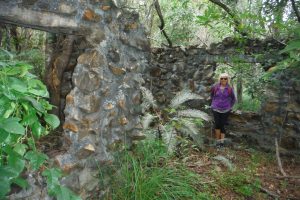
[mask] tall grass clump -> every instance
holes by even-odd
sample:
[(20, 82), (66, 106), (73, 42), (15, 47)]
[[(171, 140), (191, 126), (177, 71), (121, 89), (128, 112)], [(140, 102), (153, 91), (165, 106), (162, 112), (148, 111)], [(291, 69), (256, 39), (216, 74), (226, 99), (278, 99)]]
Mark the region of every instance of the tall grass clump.
[(111, 174), (110, 185), (110, 191), (106, 199), (121, 200), (169, 200), (180, 199), (197, 200), (202, 199), (203, 195), (197, 188), (201, 180), (200, 180), (199, 176), (185, 168), (184, 166), (173, 161), (171, 156), (168, 153), (167, 147), (161, 141), (153, 140), (139, 142), (133, 152), (126, 150), (116, 155), (114, 164), (106, 168), (110, 170)]

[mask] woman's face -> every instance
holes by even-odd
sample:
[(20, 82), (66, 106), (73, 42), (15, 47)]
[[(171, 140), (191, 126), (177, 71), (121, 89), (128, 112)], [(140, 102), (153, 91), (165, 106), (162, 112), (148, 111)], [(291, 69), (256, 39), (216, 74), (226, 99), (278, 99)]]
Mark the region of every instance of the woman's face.
[(228, 81), (228, 77), (220, 77), (220, 82), (222, 85), (226, 85)]

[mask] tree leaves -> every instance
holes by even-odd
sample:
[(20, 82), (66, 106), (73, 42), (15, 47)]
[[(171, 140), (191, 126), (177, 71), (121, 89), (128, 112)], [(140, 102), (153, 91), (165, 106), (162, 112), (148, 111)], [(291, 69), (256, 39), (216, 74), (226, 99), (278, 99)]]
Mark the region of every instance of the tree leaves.
[(45, 114), (44, 118), (47, 123), (54, 129), (58, 127), (60, 123), (60, 122), (57, 116), (52, 114)]
[(0, 118), (1, 125), (0, 123), (0, 128), (4, 129), (6, 132), (15, 134), (24, 135), (25, 133), (25, 128), (19, 123), (19, 119), (15, 118), (10, 118), (6, 119), (2, 119), (2, 121)]
[[(0, 199), (6, 198), (5, 196), (10, 190), (11, 183), (17, 184), (23, 188), (29, 186), (25, 179), (19, 177), (22, 172), (26, 169), (25, 167), (37, 170), (43, 165), (48, 158), (47, 156), (36, 149), (35, 140), (38, 139), (47, 133), (49, 128), (55, 128), (59, 126), (59, 119), (54, 115), (46, 113), (53, 108), (44, 98), (49, 96), (48, 92), (45, 85), (40, 80), (36, 80), (34, 76), (27, 72), (32, 68), (30, 65), (18, 62), (0, 62), (0, 144), (1, 148), (0, 155)], [(61, 189), (64, 193), (67, 189)], [(70, 200), (72, 196), (70, 192), (69, 197)], [(28, 142), (25, 144), (21, 143), (24, 141)], [(54, 172), (52, 175), (56, 175)]]
[(81, 198), (75, 195), (72, 191), (65, 187), (60, 185), (59, 180), (62, 174), (61, 175), (61, 170), (56, 168), (52, 168), (44, 171), (44, 172), (41, 174), (47, 178), (47, 183), (48, 191), (51, 196), (56, 196), (57, 198), (57, 200), (81, 200)]
[(283, 53), (289, 52), (295, 50), (300, 50), (300, 40), (294, 40), (290, 42), (284, 49), (280, 51), (281, 55)]
[(47, 155), (37, 151), (30, 151), (26, 153), (25, 158), (29, 160), (30, 162), (31, 167), (35, 170), (39, 169), (39, 168), (45, 161), (46, 159), (47, 161), (48, 157)]

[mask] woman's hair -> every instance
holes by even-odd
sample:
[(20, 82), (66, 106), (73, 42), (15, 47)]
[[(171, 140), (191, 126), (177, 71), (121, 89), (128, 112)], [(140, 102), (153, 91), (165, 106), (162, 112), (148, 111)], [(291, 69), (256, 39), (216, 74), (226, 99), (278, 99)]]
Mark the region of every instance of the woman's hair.
[(229, 86), (230, 84), (230, 77), (228, 73), (221, 73), (219, 76), (218, 82), (220, 82), (220, 78), (223, 77), (221, 78), (226, 77), (227, 78), (227, 82)]

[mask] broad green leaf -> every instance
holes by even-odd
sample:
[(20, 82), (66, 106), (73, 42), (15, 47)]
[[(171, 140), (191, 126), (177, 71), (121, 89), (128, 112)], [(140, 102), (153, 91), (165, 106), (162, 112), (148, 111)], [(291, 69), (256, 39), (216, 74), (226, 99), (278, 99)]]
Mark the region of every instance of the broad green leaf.
[(40, 80), (34, 79), (32, 81), (31, 79), (29, 83), (28, 84), (28, 88), (29, 86), (28, 92), (35, 95), (43, 97), (49, 97), (49, 94), (46, 87)]
[(47, 177), (50, 181), (50, 183), (59, 183), (58, 180), (62, 175), (61, 170), (57, 168), (52, 168), (45, 170), (42, 174), (42, 175)]
[(23, 156), (25, 153), (28, 147), (26, 144), (17, 143), (14, 148), (14, 151), (18, 153), (19, 155)]
[[(0, 199), (5, 199), (6, 194), (10, 191), (10, 183), (8, 179), (6, 178), (0, 178), (0, 187), (1, 185), (0, 190)], [(1, 173), (1, 168), (0, 171)]]
[(57, 186), (60, 185), (59, 180), (57, 180), (61, 177), (62, 173), (61, 175), (61, 170), (57, 168), (53, 168), (45, 170), (42, 174), (44, 177), (45, 175), (47, 179), (46, 180), (49, 194), (52, 195), (54, 195), (56, 190), (57, 190)]
[(25, 125), (29, 125), (29, 126), (33, 124), (38, 121), (38, 117), (37, 117), (34, 109), (32, 109), (32, 111), (25, 115), (24, 116), (22, 120), (22, 124)]
[(35, 122), (31, 125), (30, 126), (31, 129), (33, 134), (36, 138), (40, 138), (42, 136), (44, 129), (40, 123), (41, 122), (37, 121)]
[(6, 75), (11, 76), (15, 76), (19, 74), (20, 74), (21, 70), (21, 68), (16, 66), (11, 66), (13, 67), (9, 66), (11, 67), (6, 67), (4, 70)]
[(284, 53), (294, 50), (300, 50), (300, 40), (293, 40), (295, 41), (291, 41), (282, 51), (280, 51), (281, 54)]
[(3, 129), (0, 128), (0, 144), (6, 141), (9, 135), (9, 133)]
[(22, 93), (25, 93), (27, 90), (27, 84), (23, 81), (19, 79), (13, 77), (9, 77), (8, 80), (8, 85), (10, 88)]
[(57, 116), (53, 114), (45, 114), (44, 118), (47, 123), (54, 129), (58, 127), (60, 123), (60, 122)]
[(18, 176), (19, 176), (19, 174), (15, 169), (10, 166), (4, 165), (6, 166), (0, 166), (0, 180), (6, 179), (10, 180)]
[(18, 76), (22, 77), (28, 74), (28, 70), (32, 69), (33, 67), (30, 65), (26, 63), (20, 63), (16, 65), (20, 65), (20, 75)]
[(19, 186), (24, 189), (29, 187), (29, 186), (28, 182), (24, 179), (19, 177), (15, 178), (12, 180), (12, 183), (14, 183), (18, 185)]
[(29, 160), (30, 162), (30, 164), (34, 170), (40, 169), (38, 168), (44, 163), (46, 159), (48, 159), (47, 155), (39, 152), (37, 151), (30, 151), (26, 153), (25, 158)]
[(8, 157), (8, 166), (9, 166), (15, 170), (18, 174), (22, 172), (24, 170), (25, 164), (25, 159), (24, 161), (22, 156), (21, 156), (16, 152), (12, 150), (9, 154)]
[(43, 113), (45, 112), (45, 110), (41, 104), (35, 99), (31, 97), (27, 96), (22, 99), (28, 100), (32, 104), (34, 108)]
[(12, 91), (5, 90), (4, 92), (3, 90), (3, 93), (5, 96), (6, 97), (10, 100), (14, 100), (13, 101), (17, 100), (17, 95)]
[(49, 102), (44, 99), (40, 99), (40, 101), (39, 101), (42, 105), (44, 108), (44, 109), (48, 110), (52, 110), (54, 106), (49, 103)]
[(8, 118), (14, 111), (16, 107), (16, 104), (13, 102), (11, 102), (9, 107), (3, 115), (4, 118)]
[(19, 120), (15, 118), (7, 118), (9, 119), (5, 119), (1, 122), (0, 127), (1, 128), (8, 132), (9, 133), (24, 135), (25, 133), (25, 128), (18, 122)]
[(7, 96), (2, 96), (0, 99), (0, 116), (3, 116), (6, 111), (10, 108), (10, 103), (11, 101), (7, 98), (5, 97)]

